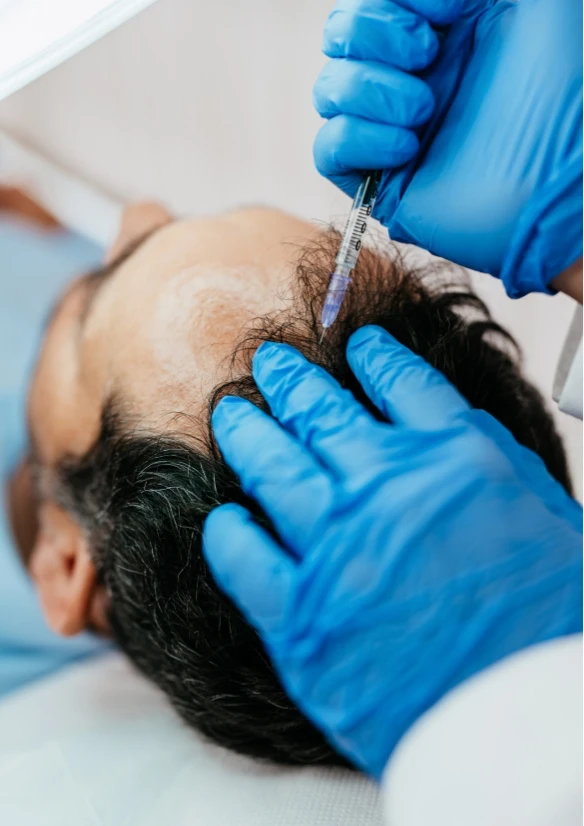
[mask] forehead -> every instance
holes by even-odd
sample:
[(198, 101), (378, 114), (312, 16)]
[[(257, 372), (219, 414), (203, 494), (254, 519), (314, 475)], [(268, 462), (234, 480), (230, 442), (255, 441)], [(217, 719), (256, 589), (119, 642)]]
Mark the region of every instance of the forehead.
[(152, 235), (123, 266), (126, 277), (131, 273), (149, 273), (157, 278), (171, 275), (176, 268), (191, 264), (204, 264), (238, 266), (248, 263), (266, 267), (284, 265), (295, 257), (295, 251), (299, 244), (304, 244), (308, 236), (316, 232), (315, 228), (306, 222), (273, 209), (250, 208), (235, 211), (217, 216), (176, 221), (161, 228)]
[(142, 425), (158, 430), (183, 429), (186, 424), (180, 413), (189, 413), (191, 425), (205, 409), (208, 395), (217, 384), (229, 378), (229, 358), (243, 329), (251, 320), (285, 306), (299, 246), (315, 231), (310, 225), (276, 211), (255, 209), (236, 212), (216, 218), (179, 221), (156, 232), (119, 269), (103, 288), (87, 322), (81, 348), (82, 375), (103, 400), (114, 393)]

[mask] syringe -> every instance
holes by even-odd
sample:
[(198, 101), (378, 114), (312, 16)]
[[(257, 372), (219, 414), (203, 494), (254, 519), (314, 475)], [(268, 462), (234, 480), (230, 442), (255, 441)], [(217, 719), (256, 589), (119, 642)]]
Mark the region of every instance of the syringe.
[(321, 322), (323, 330), (321, 342), (327, 329), (331, 327), (336, 319), (346, 292), (351, 281), (350, 274), (356, 265), (361, 249), (363, 237), (367, 227), (367, 221), (374, 207), (382, 172), (376, 171), (365, 176), (356, 193), (348, 219), (338, 254), (335, 261), (335, 271), (331, 274), (331, 278), (321, 314)]

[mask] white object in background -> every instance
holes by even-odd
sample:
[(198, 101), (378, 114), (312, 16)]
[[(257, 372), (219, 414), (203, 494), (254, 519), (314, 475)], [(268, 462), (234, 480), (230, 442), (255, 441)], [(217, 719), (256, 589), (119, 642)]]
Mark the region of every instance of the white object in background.
[[(46, 807), (47, 817), (27, 819), (28, 809), (37, 813), (24, 798), (21, 821), (4, 817), (0, 805), (0, 823), (21, 826), (92, 826), (133, 826), (227, 826), (382, 826), (377, 786), (358, 773), (342, 769), (294, 768), (262, 764), (216, 746), (182, 724), (160, 692), (132, 668), (123, 655), (116, 652), (73, 666), (0, 701), (0, 800), (20, 801), (15, 790), (25, 789)], [(77, 803), (79, 820), (70, 821), (71, 798)], [(46, 775), (54, 782), (37, 787), (37, 779)]]
[(560, 410), (578, 418), (582, 419), (583, 407), (583, 359), (582, 350), (583, 324), (582, 307), (577, 307), (561, 354), (553, 386), (553, 398), (558, 402)]
[(152, 4), (156, 0), (0, 0), (0, 100), (18, 90), (94, 42)]
[(389, 761), (383, 780), (383, 795), (388, 824), (392, 826), (562, 826), (582, 826), (582, 635), (576, 635), (536, 646), (512, 656), (457, 687), (421, 718), (405, 736)]
[(68, 228), (90, 239), (105, 249), (112, 244), (119, 230), (123, 208), (120, 202), (101, 192), (81, 179), (63, 169), (0, 131), (0, 185), (11, 185), (22, 188), (33, 198), (40, 203), (59, 221)]

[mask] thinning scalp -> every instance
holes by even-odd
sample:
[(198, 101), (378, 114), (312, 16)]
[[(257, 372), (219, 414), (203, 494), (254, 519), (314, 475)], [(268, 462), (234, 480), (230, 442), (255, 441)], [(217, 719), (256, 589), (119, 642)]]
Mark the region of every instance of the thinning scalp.
[(139, 669), (160, 686), (183, 719), (216, 742), (241, 753), (289, 764), (346, 764), (343, 757), (337, 754), (285, 693), (256, 634), (233, 605), (217, 588), (200, 551), (205, 517), (215, 506), (231, 501), (243, 504), (271, 531), (270, 523), (255, 503), (248, 500), (214, 442), (209, 419), (218, 400), (227, 393), (245, 397), (269, 412), (251, 374), (251, 359), (259, 344), (267, 340), (285, 342), (298, 348), (309, 359), (323, 366), (376, 416), (380, 417), (354, 378), (344, 355), (348, 337), (363, 324), (378, 324), (444, 373), (473, 405), (491, 413), (509, 428), (519, 441), (539, 453), (552, 474), (569, 490), (569, 480), (563, 447), (539, 394), (521, 375), (517, 350), (511, 337), (492, 320), (486, 307), (471, 291), (463, 273), (442, 262), (416, 268), (393, 247), (363, 251), (352, 284), (337, 321), (319, 346), (321, 307), (336, 252), (339, 235), (327, 231), (319, 241), (298, 251), (295, 282), (288, 308), (255, 320), (244, 332), (231, 358), (231, 380), (217, 387), (209, 397), (206, 436), (201, 442), (135, 431), (120, 399), (112, 399), (104, 410), (100, 438), (84, 458), (65, 461), (59, 471), (58, 498), (83, 524), (99, 574), (110, 600), (110, 621), (115, 639)]

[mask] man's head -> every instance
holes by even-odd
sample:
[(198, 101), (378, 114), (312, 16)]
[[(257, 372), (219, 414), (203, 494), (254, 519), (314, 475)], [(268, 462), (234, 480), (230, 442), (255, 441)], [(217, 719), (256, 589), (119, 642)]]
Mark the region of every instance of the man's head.
[[(78, 553), (87, 540), (76, 519), (54, 504), (54, 470), (66, 456), (82, 457), (98, 440), (104, 411), (113, 398), (126, 414), (126, 426), (157, 434), (187, 434), (191, 440), (206, 439), (205, 415), (208, 397), (216, 384), (230, 376), (228, 363), (237, 338), (249, 320), (285, 305), (281, 296), (293, 270), (294, 249), (283, 241), (300, 242), (314, 229), (304, 223), (272, 210), (244, 210), (215, 218), (173, 222), (166, 211), (152, 206), (127, 210), (121, 233), (108, 257), (110, 266), (74, 282), (52, 314), (31, 389), (29, 411), (30, 429), (41, 489), (50, 495), (42, 497), (39, 535), (32, 563), (50, 625), (64, 633), (75, 633), (84, 622), (87, 610), (101, 612), (95, 602), (96, 590), (90, 583), (94, 568), (88, 548)], [(53, 540), (60, 536), (59, 554)]]
[[(74, 284), (52, 318), (31, 392), (30, 420), (40, 494), (40, 530), (30, 563), (49, 622), (62, 633), (75, 633), (88, 625), (109, 630), (135, 663), (162, 688), (185, 719), (218, 742), (240, 751), (289, 763), (343, 762), (285, 695), (257, 636), (215, 585), (200, 553), (203, 519), (214, 506), (231, 500), (245, 504), (264, 522), (264, 517), (246, 497), (218, 452), (209, 427), (209, 412), (224, 392), (246, 396), (265, 408), (251, 377), (250, 359), (261, 340), (274, 339), (294, 344), (311, 360), (318, 361), (370, 408), (345, 361), (345, 341), (356, 328), (370, 322), (381, 325), (447, 375), (474, 406), (488, 410), (510, 428), (518, 440), (540, 453), (551, 471), (565, 486), (569, 484), (562, 445), (536, 391), (522, 379), (514, 359), (513, 341), (489, 319), (486, 309), (446, 269), (432, 273), (408, 269), (394, 250), (390, 256), (365, 251), (339, 319), (319, 348), (318, 314), (334, 257), (337, 237), (272, 210), (244, 210), (213, 219), (171, 223), (157, 214), (155, 233), (110, 269)], [(138, 222), (130, 235), (139, 236), (145, 227)]]

